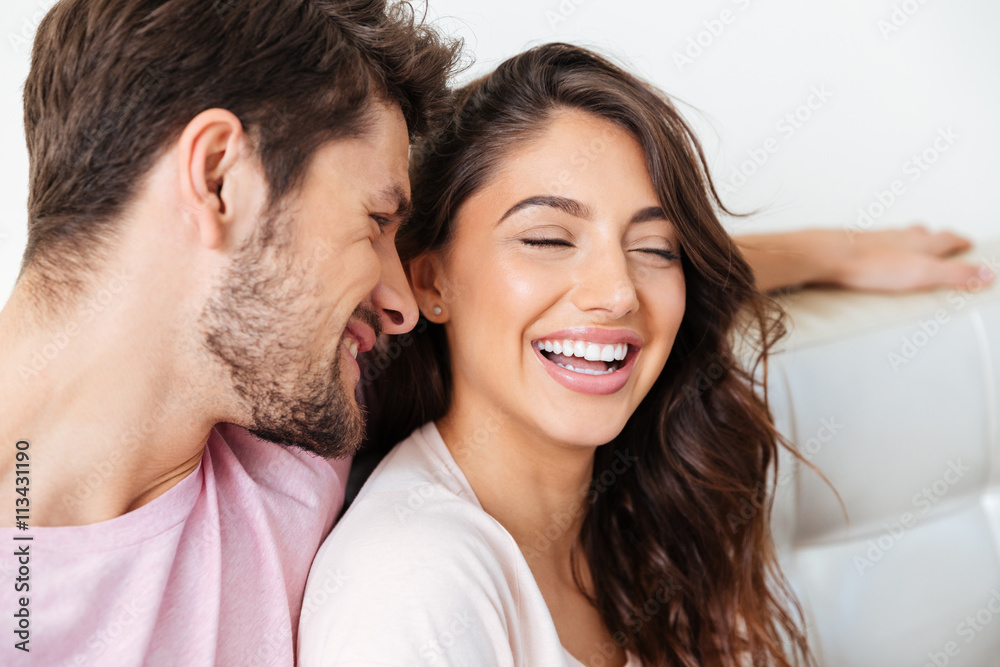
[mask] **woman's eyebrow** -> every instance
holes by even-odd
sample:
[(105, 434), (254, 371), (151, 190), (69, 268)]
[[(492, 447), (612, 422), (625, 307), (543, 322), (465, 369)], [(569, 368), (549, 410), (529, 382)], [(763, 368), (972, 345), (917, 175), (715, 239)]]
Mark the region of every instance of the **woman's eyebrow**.
[(499, 224), (515, 213), (527, 208), (539, 206), (555, 208), (575, 217), (587, 219), (592, 218), (592, 212), (586, 205), (578, 201), (564, 197), (558, 196), (539, 195), (528, 197), (518, 202), (508, 209), (496, 223)]
[(669, 221), (669, 220), (662, 208), (658, 206), (653, 206), (644, 208), (635, 213), (631, 219), (630, 224), (659, 220)]
[[(589, 207), (576, 200), (559, 196), (539, 195), (525, 198), (510, 207), (498, 221), (497, 225), (519, 211), (532, 207), (548, 207), (557, 209), (575, 217), (586, 219), (592, 219), (592, 213)], [(660, 206), (651, 206), (638, 210), (629, 221), (632, 224), (658, 220), (669, 221), (668, 217)]]

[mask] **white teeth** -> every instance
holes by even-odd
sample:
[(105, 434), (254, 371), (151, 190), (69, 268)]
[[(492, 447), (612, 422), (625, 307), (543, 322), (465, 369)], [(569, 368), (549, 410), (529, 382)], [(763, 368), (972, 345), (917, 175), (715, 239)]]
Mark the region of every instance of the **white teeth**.
[(357, 358), (358, 348), (358, 343), (352, 339), (344, 338), (340, 341), (348, 351), (351, 354), (352, 358)]
[(594, 375), (603, 375), (612, 373), (615, 369), (608, 369), (603, 371), (581, 368), (580, 369), (576, 368), (571, 365), (566, 365), (559, 363), (555, 365), (557, 365), (568, 370), (583, 374)]
[(624, 360), (628, 353), (629, 347), (627, 343), (611, 344), (599, 344), (577, 340), (551, 340), (545, 339), (537, 342), (538, 348), (543, 351), (572, 357), (574, 356), (584, 358), (591, 361), (601, 361), (608, 362)]

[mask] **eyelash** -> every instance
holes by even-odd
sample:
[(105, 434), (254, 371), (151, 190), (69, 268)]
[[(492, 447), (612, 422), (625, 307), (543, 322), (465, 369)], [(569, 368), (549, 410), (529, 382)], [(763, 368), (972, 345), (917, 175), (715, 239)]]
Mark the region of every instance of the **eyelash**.
[(641, 249), (641, 251), (659, 256), (667, 260), (681, 260), (680, 256), (672, 251), (668, 250), (654, 249)]
[(370, 218), (376, 222), (380, 229), (383, 229), (391, 224), (391, 222), (388, 218), (379, 215), (371, 214)]
[[(570, 242), (559, 239), (535, 239), (528, 238), (520, 240), (523, 244), (531, 246), (548, 246), (573, 247)], [(679, 260), (680, 256), (672, 251), (668, 250), (654, 249), (638, 249), (642, 252), (655, 255), (667, 260)]]
[(559, 239), (545, 239), (525, 238), (520, 240), (526, 245), (533, 246), (551, 246), (572, 247), (572, 244), (567, 241)]

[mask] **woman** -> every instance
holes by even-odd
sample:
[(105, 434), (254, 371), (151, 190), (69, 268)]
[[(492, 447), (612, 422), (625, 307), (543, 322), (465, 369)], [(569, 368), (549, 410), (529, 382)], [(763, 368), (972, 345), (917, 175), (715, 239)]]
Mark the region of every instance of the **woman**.
[[(405, 438), (381, 463), (316, 558), (306, 592), (300, 631), (302, 665), (515, 665), (534, 666), (789, 665), (808, 659), (800, 612), (779, 571), (768, 529), (766, 494), (779, 440), (753, 374), (780, 329), (769, 301), (755, 289), (752, 272), (718, 221), (719, 201), (700, 148), (690, 129), (663, 94), (599, 57), (578, 47), (554, 43), (522, 53), (457, 93), (455, 114), (442, 134), (414, 151), (414, 218), (398, 241), (425, 324), (399, 342), (402, 355), (377, 380), (379, 437)], [(731, 340), (738, 327), (759, 350), (751, 372), (735, 361)]]

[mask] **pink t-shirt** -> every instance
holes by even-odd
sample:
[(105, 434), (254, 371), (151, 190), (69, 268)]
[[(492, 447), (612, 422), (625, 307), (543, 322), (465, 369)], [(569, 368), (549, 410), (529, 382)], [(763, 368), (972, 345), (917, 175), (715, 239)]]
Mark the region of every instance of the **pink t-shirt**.
[[(310, 563), (342, 505), (350, 461), (329, 462), (314, 455), (261, 440), (240, 427), (224, 423), (213, 428), (199, 468), (160, 497), (134, 511), (103, 523), (71, 527), (37, 527), (24, 532), (9, 528), (0, 529), (0, 622), (0, 665), (88, 666), (162, 665), (192, 667), (219, 665), (245, 667), (293, 664), (297, 624)], [(17, 650), (13, 614), (22, 595), (30, 597), (30, 654)], [(30, 593), (14, 592), (17, 564), (11, 553), (25, 543), (30, 548)], [(33, 535), (32, 542), (14, 541), (14, 536)]]

